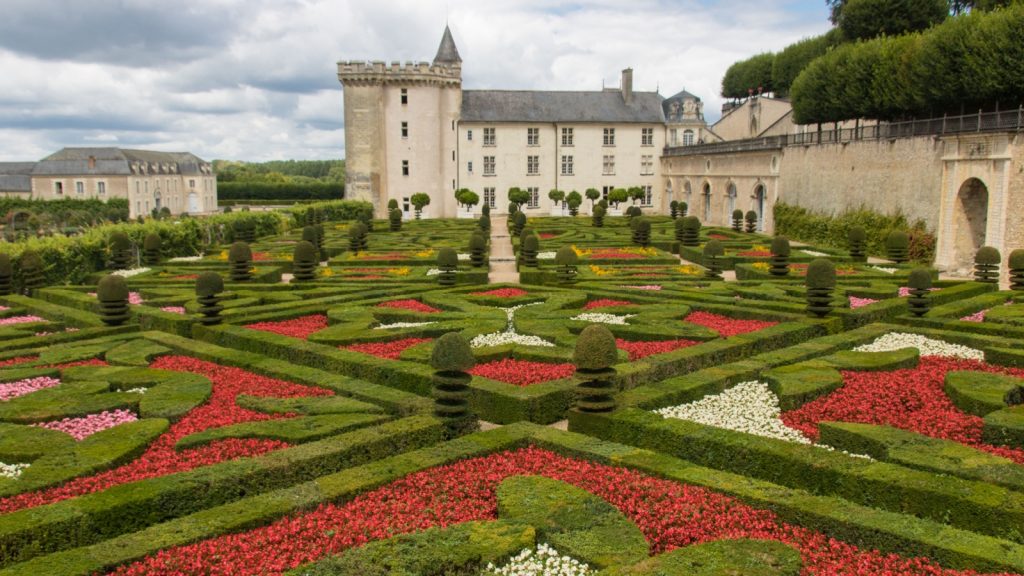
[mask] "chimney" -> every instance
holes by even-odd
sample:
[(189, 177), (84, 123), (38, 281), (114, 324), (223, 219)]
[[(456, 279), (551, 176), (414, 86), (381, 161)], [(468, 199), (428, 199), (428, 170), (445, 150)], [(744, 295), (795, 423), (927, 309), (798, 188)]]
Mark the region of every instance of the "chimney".
[(628, 105), (632, 104), (633, 96), (633, 71), (631, 68), (627, 68), (622, 71), (621, 84), (621, 89), (624, 102)]

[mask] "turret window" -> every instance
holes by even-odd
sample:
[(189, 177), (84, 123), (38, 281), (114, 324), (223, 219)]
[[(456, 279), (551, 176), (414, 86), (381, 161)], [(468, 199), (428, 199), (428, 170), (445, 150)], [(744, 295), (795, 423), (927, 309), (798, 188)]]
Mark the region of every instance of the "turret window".
[(400, 101), (402, 105), (407, 105), (408, 103), (408, 89), (404, 88), (402, 88), (400, 92)]
[(402, 160), (402, 175), (405, 176), (409, 176), (410, 174), (410, 170), (409, 161), (407, 160)]
[(408, 138), (409, 132), (408, 122), (401, 122), (401, 137), (404, 138)]

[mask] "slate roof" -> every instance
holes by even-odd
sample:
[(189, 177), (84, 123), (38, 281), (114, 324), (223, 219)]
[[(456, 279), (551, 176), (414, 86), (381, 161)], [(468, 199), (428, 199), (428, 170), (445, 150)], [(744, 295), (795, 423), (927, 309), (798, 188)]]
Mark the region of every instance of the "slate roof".
[(702, 100), (697, 96), (685, 90), (682, 90), (676, 94), (665, 99), (668, 100), (673, 100), (680, 99), (678, 100), (692, 99), (698, 102)]
[(437, 53), (433, 61), (434, 64), (448, 64), (461, 63), (462, 61), (456, 46), (449, 27), (446, 25)]
[[(210, 169), (210, 164), (191, 153), (183, 152), (161, 152), (115, 148), (65, 148), (47, 157), (35, 164), (32, 175), (129, 175), (134, 173), (151, 174), (203, 174), (203, 168)], [(94, 165), (90, 169), (90, 158), (94, 159)]]
[(665, 123), (662, 105), (663, 96), (654, 92), (634, 92), (632, 101), (629, 105), (625, 103), (621, 92), (617, 90), (595, 91), (516, 91), (494, 90), (464, 90), (461, 117), (462, 122), (537, 122), (586, 123)]
[(31, 192), (31, 174), (35, 164), (34, 162), (6, 162), (0, 164), (0, 191), (11, 192)]

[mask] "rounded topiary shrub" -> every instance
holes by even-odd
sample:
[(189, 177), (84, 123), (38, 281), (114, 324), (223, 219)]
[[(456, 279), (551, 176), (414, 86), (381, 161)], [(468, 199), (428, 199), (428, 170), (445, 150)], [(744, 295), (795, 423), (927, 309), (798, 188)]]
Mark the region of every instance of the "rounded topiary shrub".
[(402, 212), (396, 207), (390, 210), (388, 215), (389, 223), (389, 227), (390, 231), (395, 232), (400, 231), (402, 226)]
[(516, 236), (520, 236), (527, 223), (527, 218), (525, 213), (521, 211), (517, 211), (513, 217), (513, 232)]
[(672, 200), (669, 205), (670, 211), (670, 216), (674, 221), (679, 215), (679, 202), (675, 200)]
[(144, 263), (148, 266), (154, 266), (160, 263), (161, 259), (162, 243), (161, 237), (155, 233), (150, 233), (144, 238), (143, 249)]
[(577, 266), (579, 258), (575, 250), (570, 245), (560, 247), (555, 256), (556, 272), (559, 281), (563, 283), (570, 283), (575, 281), (577, 276)]
[(229, 267), (229, 276), (232, 281), (241, 282), (249, 281), (252, 277), (252, 252), (248, 244), (239, 240), (230, 246), (228, 255)]
[(469, 247), (471, 263), (473, 267), (482, 267), (484, 264), (487, 245), (486, 240), (480, 231), (475, 231), (470, 238)]
[(735, 209), (732, 213), (732, 229), (737, 232), (741, 232), (743, 228), (744, 216), (743, 211), (739, 209)]
[(789, 274), (789, 258), (791, 254), (791, 248), (789, 240), (784, 236), (775, 236), (772, 241), (771, 246), (771, 250), (770, 267), (769, 271), (771, 275), (779, 277), (785, 276)]
[(706, 269), (705, 276), (710, 279), (717, 280), (722, 279), (722, 269), (721, 258), (725, 252), (722, 244), (719, 240), (711, 239), (704, 245), (703, 254), (703, 264)]
[(636, 206), (631, 206), (626, 209), (625, 215), (631, 219), (638, 217), (642, 215), (642, 211), (640, 207)]
[(847, 233), (848, 247), (851, 259), (856, 262), (865, 262), (867, 259), (866, 247), (867, 237), (865, 229), (859, 226), (850, 228)]
[(0, 253), (0, 296), (5, 296), (11, 294), (13, 289), (13, 268), (10, 256), (6, 253)]
[(582, 412), (599, 413), (612, 411), (615, 407), (614, 395), (616, 388), (611, 379), (616, 372), (611, 368), (618, 362), (618, 352), (615, 337), (606, 326), (599, 325), (588, 325), (578, 336), (572, 360), (576, 367), (576, 376), (579, 381), (577, 388), (576, 409)]
[(999, 265), (1002, 257), (996, 248), (989, 246), (984, 246), (977, 251), (975, 258), (975, 281), (985, 283), (998, 283), (999, 275)]
[(1024, 290), (1024, 249), (1016, 249), (1011, 252), (1008, 258), (1008, 265), (1010, 276), (1010, 289), (1018, 291)]
[(315, 279), (319, 260), (316, 248), (311, 242), (303, 240), (299, 242), (295, 245), (293, 256), (293, 276), (296, 281), (310, 281)]
[(606, 208), (599, 204), (594, 206), (592, 214), (592, 225), (598, 228), (603, 227), (604, 221), (606, 214)]
[(99, 315), (102, 322), (109, 326), (119, 326), (130, 318), (129, 297), (129, 291), (126, 280), (121, 276), (111, 274), (103, 277), (97, 285), (97, 298), (99, 302)]
[(200, 321), (203, 325), (215, 325), (221, 323), (220, 312), (224, 309), (219, 304), (219, 295), (224, 289), (224, 283), (222, 277), (216, 272), (209, 271), (201, 273), (197, 278), (195, 288), (201, 316)]
[(683, 223), (683, 233), (680, 241), (683, 246), (692, 247), (699, 246), (701, 223), (699, 219), (695, 216), (686, 216), (681, 220)]
[(651, 237), (651, 223), (647, 218), (641, 217), (635, 220), (636, 223), (633, 229), (632, 237), (633, 243), (645, 248), (650, 245)]
[(538, 266), (539, 239), (536, 234), (531, 232), (523, 238), (520, 246), (523, 265), (528, 267), (535, 268)]
[(365, 250), (368, 244), (367, 238), (368, 234), (366, 226), (361, 222), (353, 222), (348, 229), (349, 251), (357, 254), (361, 251)]
[(909, 290), (908, 301), (908, 307), (910, 312), (916, 316), (922, 316), (928, 312), (930, 308), (930, 300), (928, 297), (932, 287), (932, 276), (931, 271), (926, 268), (916, 268), (910, 272), (908, 279), (908, 286)]
[(113, 231), (109, 237), (110, 261), (111, 270), (124, 270), (132, 268), (132, 247), (129, 237), (124, 232), (118, 231)]
[(478, 220), (478, 228), (486, 234), (490, 234), (491, 226), (491, 220), (489, 214), (485, 213), (480, 216)]
[(746, 227), (745, 231), (748, 233), (752, 233), (756, 232), (758, 224), (758, 214), (755, 210), (751, 210), (746, 212), (745, 218), (746, 222)]
[(832, 311), (832, 294), (836, 284), (837, 275), (834, 264), (828, 259), (819, 258), (812, 261), (808, 266), (805, 280), (808, 304), (806, 309), (809, 314), (819, 317), (824, 317)]
[[(301, 237), (302, 241), (308, 242), (316, 248), (319, 241), (319, 234), (316, 225), (308, 225), (303, 228)], [(318, 262), (320, 259), (319, 255), (317, 255)]]
[(905, 231), (894, 230), (887, 235), (886, 244), (887, 254), (889, 259), (899, 264), (907, 262), (909, 258), (909, 236)]
[(456, 272), (458, 264), (458, 256), (455, 250), (449, 247), (443, 247), (438, 250), (437, 257), (437, 264), (440, 271), (438, 275), (438, 283), (444, 286), (450, 286), (456, 284)]
[(474, 367), (476, 363), (469, 344), (463, 336), (457, 332), (449, 332), (438, 338), (434, 344), (429, 364), (434, 368), (432, 396), (434, 397), (434, 414), (444, 421), (450, 435), (454, 435), (474, 429), (477, 421), (469, 409), (469, 389), (468, 385), (472, 378), (468, 371)]
[(28, 249), (22, 252), (19, 262), (19, 269), (23, 288), (25, 293), (31, 296), (33, 291), (44, 287), (46, 283), (45, 272), (45, 268), (42, 259), (36, 251)]
[(687, 216), (688, 210), (688, 203), (684, 201), (683, 201), (679, 203), (679, 214), (682, 218), (683, 217)]

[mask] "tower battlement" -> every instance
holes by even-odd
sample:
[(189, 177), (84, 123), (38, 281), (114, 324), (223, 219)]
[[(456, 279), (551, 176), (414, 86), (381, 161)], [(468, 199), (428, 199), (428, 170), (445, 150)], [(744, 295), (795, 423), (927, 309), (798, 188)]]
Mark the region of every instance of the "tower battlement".
[(429, 62), (402, 62), (394, 61), (389, 64), (383, 61), (339, 61), (338, 66), (338, 79), (344, 85), (414, 84), (451, 85), (456, 86), (461, 84), (461, 63), (433, 64)]

